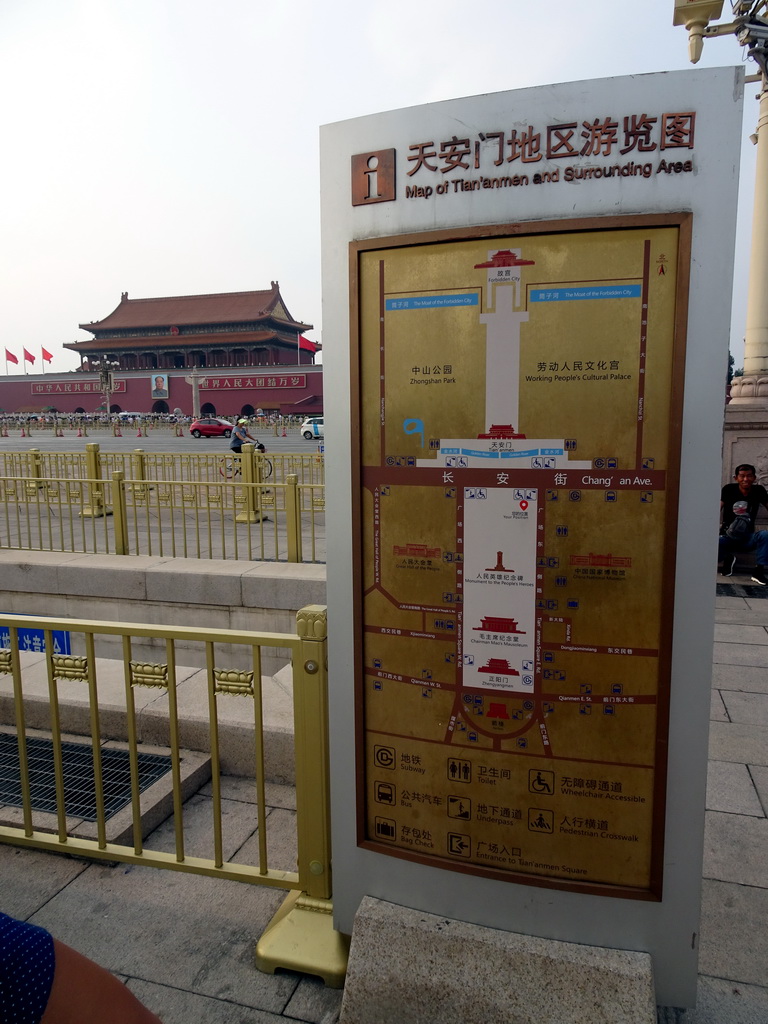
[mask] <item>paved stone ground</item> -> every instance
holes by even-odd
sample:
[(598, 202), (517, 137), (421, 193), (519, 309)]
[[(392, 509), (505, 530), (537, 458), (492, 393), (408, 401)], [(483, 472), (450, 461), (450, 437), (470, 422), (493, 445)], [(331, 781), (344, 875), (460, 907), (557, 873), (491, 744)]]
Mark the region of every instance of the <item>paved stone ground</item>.
[[(0, 845), (0, 904), (5, 912), (40, 925), (124, 979), (133, 992), (168, 1024), (186, 1024), (196, 1021), (212, 1024), (267, 1024), (285, 1019), (316, 1024), (330, 1024), (337, 1020), (343, 992), (326, 988), (320, 980), (286, 971), (267, 976), (256, 969), (254, 961), (255, 942), (285, 897), (284, 891), (177, 872), (120, 864), (112, 866)], [(255, 817), (250, 787), (238, 779), (224, 779), (222, 816), (225, 821), (225, 860), (253, 863), (258, 857)], [(270, 867), (295, 871), (295, 801), (293, 788), (270, 784), (267, 794)], [(185, 850), (192, 856), (211, 856), (211, 795), (210, 784), (185, 803)], [(145, 847), (170, 852), (174, 849), (173, 827), (169, 820), (147, 837)]]
[[(110, 867), (0, 845), (0, 904), (5, 911), (43, 925), (119, 975), (168, 1024), (204, 1021), (213, 1024), (266, 1024), (282, 1019), (327, 1024), (337, 1021), (342, 995), (312, 978), (293, 974), (262, 975), (253, 967), (254, 942), (283, 898), (279, 892), (190, 875), (122, 865)], [(661, 1010), (658, 1019), (667, 1024), (768, 1024), (768, 628), (768, 594), (745, 578), (719, 579), (714, 667), (707, 820), (703, 883), (699, 996), (696, 1010)], [(234, 842), (225, 855), (247, 857), (249, 844), (255, 841), (247, 794), (235, 779), (224, 794)], [(293, 793), (286, 787), (269, 787), (270, 816), (280, 838), (275, 849), (289, 870), (293, 847)], [(207, 833), (209, 791), (204, 788), (184, 806), (190, 849), (198, 849)], [(168, 823), (154, 832), (148, 843), (168, 849)]]
[(752, 585), (748, 576), (719, 579), (714, 650), (710, 751), (703, 879), (699, 995), (697, 1008), (677, 1018), (686, 1024), (766, 1024), (768, 1018), (768, 700), (768, 589)]

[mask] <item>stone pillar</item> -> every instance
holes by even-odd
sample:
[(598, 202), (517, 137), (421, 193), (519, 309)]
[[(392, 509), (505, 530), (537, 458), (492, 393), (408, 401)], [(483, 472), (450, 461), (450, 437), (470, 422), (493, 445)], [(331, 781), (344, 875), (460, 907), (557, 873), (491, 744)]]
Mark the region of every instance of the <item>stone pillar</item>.
[(760, 99), (759, 117), (756, 132), (758, 139), (746, 327), (745, 338), (744, 376), (734, 378), (731, 387), (731, 401), (725, 408), (722, 477), (724, 483), (732, 481), (734, 467), (743, 461), (755, 465), (759, 482), (765, 485), (768, 481), (768, 85), (764, 77)]
[(764, 76), (761, 90), (758, 124), (756, 130), (757, 140), (757, 152), (750, 271), (745, 339), (745, 380), (754, 380), (756, 393), (753, 397), (759, 400), (763, 398), (764, 407), (768, 396), (768, 287), (768, 183), (768, 107), (768, 84)]

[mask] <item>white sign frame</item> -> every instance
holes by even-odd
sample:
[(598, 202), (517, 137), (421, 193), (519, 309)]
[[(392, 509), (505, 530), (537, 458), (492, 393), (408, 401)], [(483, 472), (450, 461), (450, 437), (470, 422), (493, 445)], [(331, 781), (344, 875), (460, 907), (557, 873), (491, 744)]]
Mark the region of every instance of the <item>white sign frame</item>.
[[(472, 923), (556, 939), (652, 953), (659, 1004), (683, 1006), (695, 1003), (711, 669), (711, 642), (715, 597), (713, 575), (720, 477), (721, 415), (728, 343), (743, 90), (742, 68), (719, 68), (571, 83), (436, 103), (330, 125), (321, 129), (324, 361), (326, 393), (335, 397), (327, 412), (327, 464), (329, 659), (335, 927), (348, 933), (363, 895)], [(357, 847), (353, 665), (355, 632), (349, 425), (352, 405), (349, 312), (352, 300), (348, 248), (352, 240), (475, 226), (648, 213), (691, 212), (693, 222), (679, 508), (663, 900), (659, 903), (611, 899), (459, 875)], [(530, 188), (405, 195), (411, 145), (489, 132), (492, 126), (525, 131), (529, 125), (580, 124), (606, 112), (619, 124), (641, 110), (648, 115), (671, 110), (696, 112), (696, 139), (689, 170), (658, 168), (664, 153), (650, 153), (651, 175), (596, 176)], [(356, 155), (394, 151), (395, 199), (352, 205), (351, 164)], [(594, 153), (574, 160), (572, 166), (598, 166)]]

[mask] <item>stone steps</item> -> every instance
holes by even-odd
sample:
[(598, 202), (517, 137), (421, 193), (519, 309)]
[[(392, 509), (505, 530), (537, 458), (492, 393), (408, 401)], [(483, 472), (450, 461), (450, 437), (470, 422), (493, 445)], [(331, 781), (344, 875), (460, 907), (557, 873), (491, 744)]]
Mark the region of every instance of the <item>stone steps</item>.
[[(268, 782), (295, 785), (294, 760), (292, 675), (289, 664), (272, 676), (262, 676), (265, 776)], [(220, 768), (223, 774), (248, 777), (254, 777), (254, 703), (249, 697), (221, 695), (217, 697)], [(192, 751), (210, 753), (210, 734), (206, 670), (198, 667), (176, 665), (176, 684), (180, 747)], [(124, 672), (122, 661), (96, 658), (96, 672), (101, 739), (125, 742), (128, 738)], [(37, 652), (21, 652), (25, 723), (28, 728), (51, 733), (50, 701), (45, 655)], [(152, 687), (133, 687), (137, 734), (139, 744), (162, 748), (170, 747), (168, 691)], [(57, 685), (61, 730), (71, 736), (91, 738), (90, 711), (87, 683), (75, 680), (60, 680)], [(0, 678), (0, 725), (16, 726), (12, 676), (3, 674)]]

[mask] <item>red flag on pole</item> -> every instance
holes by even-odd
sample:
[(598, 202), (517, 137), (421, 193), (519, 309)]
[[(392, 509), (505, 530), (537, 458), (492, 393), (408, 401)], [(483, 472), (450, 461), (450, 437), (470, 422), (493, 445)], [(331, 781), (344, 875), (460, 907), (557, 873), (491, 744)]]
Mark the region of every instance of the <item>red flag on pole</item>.
[(50, 363), (52, 361), (53, 355), (47, 351), (42, 345), (41, 347), (42, 356), (43, 360)]
[(35, 357), (24, 348), (23, 349), (23, 354), (24, 360), (29, 362), (33, 364), (35, 363)]
[(18, 365), (18, 358), (6, 348), (5, 351), (5, 355), (6, 361), (11, 362)]

